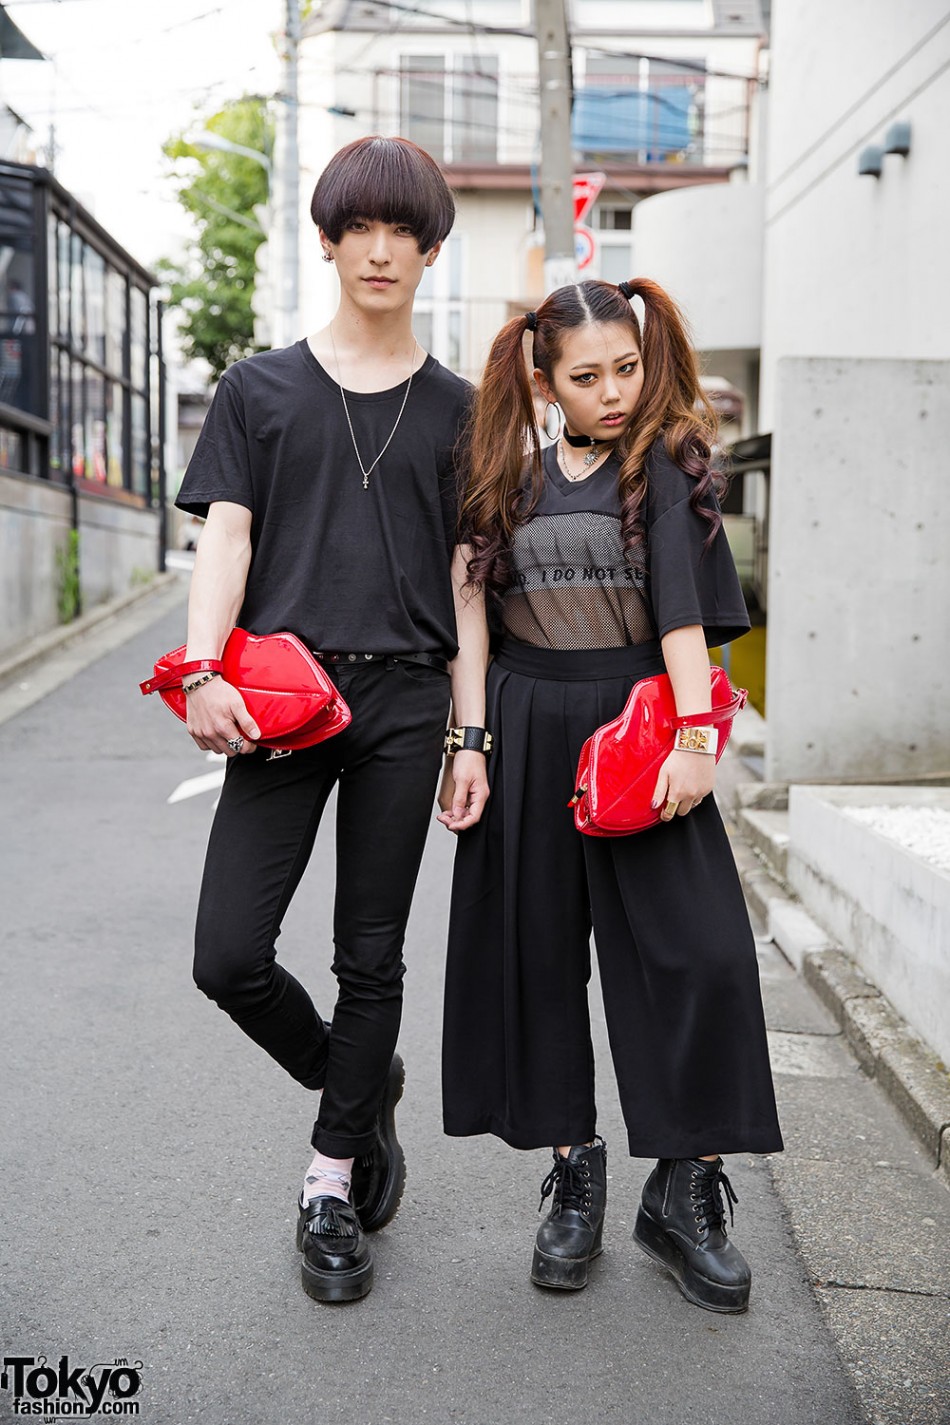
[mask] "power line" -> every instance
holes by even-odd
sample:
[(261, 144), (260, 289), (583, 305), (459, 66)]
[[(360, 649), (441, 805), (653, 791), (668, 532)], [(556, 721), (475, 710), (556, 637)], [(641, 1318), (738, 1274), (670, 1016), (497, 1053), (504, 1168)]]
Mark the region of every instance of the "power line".
[[(761, 83), (759, 76), (711, 69), (698, 62), (670, 58), (637, 51), (610, 48), (586, 43), (581, 36), (576, 38), (576, 47), (596, 53), (622, 58), (641, 60), (667, 65), (671, 64), (688, 71), (747, 82)], [(481, 34), (493, 34), (520, 37), (534, 41), (536, 37), (534, 31), (520, 27), (497, 26), (469, 21), (437, 11), (402, 4), (395, 0), (376, 0), (388, 9), (417, 15), (421, 17), (440, 20), (449, 25)], [(386, 32), (381, 30), (376, 34), (381, 38), (386, 38)], [(711, 31), (710, 38), (715, 38), (715, 34)]]

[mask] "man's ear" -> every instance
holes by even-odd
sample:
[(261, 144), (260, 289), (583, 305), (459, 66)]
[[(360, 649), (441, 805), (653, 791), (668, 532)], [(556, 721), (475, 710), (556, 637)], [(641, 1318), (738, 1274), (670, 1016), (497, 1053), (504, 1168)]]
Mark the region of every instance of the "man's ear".
[(432, 266), (439, 254), (442, 248), (442, 241), (436, 243), (432, 249), (426, 254), (426, 266)]

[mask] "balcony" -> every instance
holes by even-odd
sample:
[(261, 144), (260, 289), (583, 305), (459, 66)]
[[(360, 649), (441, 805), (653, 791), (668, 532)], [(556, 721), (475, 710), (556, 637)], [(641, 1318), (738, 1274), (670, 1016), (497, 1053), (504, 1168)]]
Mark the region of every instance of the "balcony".
[[(623, 66), (623, 59), (605, 62), (590, 54), (583, 79), (575, 86), (571, 137), (576, 167), (598, 167), (616, 175), (656, 174), (656, 180), (639, 185), (642, 191), (657, 191), (691, 181), (707, 182), (721, 177), (747, 157), (750, 95), (747, 79), (706, 75), (701, 69), (654, 61), (644, 67)], [(373, 120), (378, 132), (397, 131), (419, 143), (455, 176), (474, 178), (471, 186), (493, 186), (487, 179), (497, 168), (530, 171), (540, 154), (537, 72), (500, 70), (496, 59), (482, 55), (475, 64), (468, 55), (455, 61), (433, 56), (406, 56), (398, 70), (377, 71)], [(522, 175), (510, 175), (518, 180), (501, 186), (524, 186)]]

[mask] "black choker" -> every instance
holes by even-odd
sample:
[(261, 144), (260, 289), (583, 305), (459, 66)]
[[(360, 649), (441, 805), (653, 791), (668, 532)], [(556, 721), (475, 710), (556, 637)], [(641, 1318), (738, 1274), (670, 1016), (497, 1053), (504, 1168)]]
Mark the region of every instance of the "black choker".
[(563, 432), (563, 439), (571, 446), (575, 448), (581, 448), (595, 445), (601, 443), (594, 438), (586, 435), (574, 436), (570, 435), (565, 428)]

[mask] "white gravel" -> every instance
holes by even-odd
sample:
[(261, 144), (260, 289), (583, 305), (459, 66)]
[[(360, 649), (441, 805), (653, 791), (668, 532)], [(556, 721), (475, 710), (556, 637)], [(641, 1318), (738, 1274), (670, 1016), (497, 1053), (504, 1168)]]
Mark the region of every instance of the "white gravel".
[(901, 805), (840, 807), (845, 815), (896, 842), (915, 855), (950, 872), (950, 808)]

